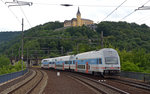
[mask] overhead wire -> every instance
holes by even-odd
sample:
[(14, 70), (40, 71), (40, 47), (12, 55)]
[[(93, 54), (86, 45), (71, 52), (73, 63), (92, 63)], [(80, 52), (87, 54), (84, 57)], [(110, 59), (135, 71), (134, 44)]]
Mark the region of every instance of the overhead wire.
[(31, 29), (32, 27), (26, 15), (21, 6), (20, 5), (20, 9), (27, 21), (30, 26)]
[(137, 10), (132, 11), (132, 12), (121, 19), (119, 20), (122, 20), (126, 18), (135, 12)]
[(142, 5), (143, 6), (147, 4), (150, 0), (147, 1), (147, 2)]
[[(93, 7), (115, 7), (117, 6), (113, 6), (103, 5), (78, 5), (74, 4), (76, 5), (71, 4), (74, 6), (80, 6)], [(60, 6), (62, 4), (55, 4), (43, 3), (38, 3), (34, 2), (34, 4), (43, 5), (56, 5)], [(136, 6), (119, 6), (122, 7), (138, 7)]]
[(101, 21), (103, 21), (107, 18), (115, 11), (119, 8), (122, 6), (120, 5), (122, 5), (128, 0), (126, 0), (123, 2), (118, 6), (109, 14)]
[[(114, 10), (105, 17), (102, 21), (106, 19), (107, 18), (119, 8), (122, 7), (138, 7), (136, 6), (121, 6), (128, 0), (125, 0), (118, 6), (117, 7), (115, 6), (109, 6), (105, 5), (107, 6), (103, 5), (72, 5), (75, 6), (83, 6), (94, 7), (116, 7)], [(15, 17), (18, 21), (20, 23), (21, 23), (19, 19), (11, 9), (7, 6), (3, 0), (1, 0), (8, 8), (9, 10)], [(30, 22), (27, 17), (25, 13), (21, 7), (20, 5), (20, 8), (29, 25), (31, 26), (29, 27), (32, 27)], [(35, 3), (33, 4), (47, 5), (59, 5), (61, 4), (56, 4), (42, 3)], [(134, 10), (134, 11), (130, 13), (121, 19), (122, 20), (133, 14), (136, 10)], [(142, 5), (143, 6), (149, 2), (150, 0), (147, 1), (147, 2)]]
[[(136, 9), (121, 19), (122, 20), (126, 18), (138, 10), (139, 9)], [(143, 6), (147, 4), (150, 0), (147, 1), (147, 2), (142, 5)]]
[[(22, 24), (20, 20), (19, 19), (11, 9), (7, 6), (3, 0), (1, 0), (9, 10), (14, 16), (20, 24)], [(20, 5), (20, 9), (28, 23), (30, 27), (32, 27), (26, 15), (21, 6)]]
[(35, 3), (34, 1), (34, 4), (45, 5), (61, 5), (59, 4), (55, 4), (43, 3)]
[(144, 18), (139, 20), (140, 23), (145, 21), (149, 19), (150, 19), (150, 16), (148, 16)]
[(3, 0), (1, 0), (8, 9), (10, 11), (20, 24), (21, 24), (21, 21), (19, 19), (11, 9), (7, 6)]

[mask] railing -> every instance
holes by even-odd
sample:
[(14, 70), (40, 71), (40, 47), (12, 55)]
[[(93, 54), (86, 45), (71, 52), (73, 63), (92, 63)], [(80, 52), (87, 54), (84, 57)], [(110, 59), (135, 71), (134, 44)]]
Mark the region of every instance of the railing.
[(24, 75), (27, 71), (28, 73), (28, 69), (25, 69), (25, 70), (17, 72), (7, 74), (1, 75), (0, 76), (0, 83), (6, 82), (7, 81), (18, 77)]
[(150, 82), (150, 73), (145, 73), (131, 72), (126, 72), (122, 71), (120, 74), (120, 76), (130, 78), (139, 80), (143, 80), (145, 82)]

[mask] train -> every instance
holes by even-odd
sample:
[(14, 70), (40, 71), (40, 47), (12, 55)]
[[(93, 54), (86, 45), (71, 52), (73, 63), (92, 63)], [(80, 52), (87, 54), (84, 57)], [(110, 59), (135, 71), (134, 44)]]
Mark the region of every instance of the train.
[(78, 72), (86, 73), (96, 75), (103, 75), (101, 76), (108, 75), (119, 75), (121, 67), (120, 64), (120, 58), (117, 51), (115, 49), (109, 48), (103, 48), (103, 49), (81, 53), (74, 55), (63, 56), (51, 58), (47, 58), (42, 60), (41, 63), (41, 68), (50, 69), (64, 70), (68, 70)]

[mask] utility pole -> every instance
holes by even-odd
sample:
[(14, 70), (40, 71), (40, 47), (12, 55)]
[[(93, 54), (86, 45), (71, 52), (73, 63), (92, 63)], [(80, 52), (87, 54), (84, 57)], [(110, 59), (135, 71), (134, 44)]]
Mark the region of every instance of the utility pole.
[[(26, 6), (24, 5), (32, 6), (33, 3), (31, 2), (21, 1), (13, 0), (13, 2), (5, 2), (5, 4), (8, 4), (8, 7), (19, 6)], [(22, 50), (21, 55), (21, 60), (22, 58), (21, 62), (22, 66), (22, 71), (23, 69), (23, 44), (24, 46), (23, 41), (24, 41), (23, 37), (23, 33), (24, 23), (24, 19), (22, 17), (22, 37), (21, 41), (22, 39), (21, 46)], [(20, 54), (20, 53), (19, 52), (19, 54)]]
[(27, 67), (29, 67), (28, 62), (28, 46), (27, 49)]
[(20, 60), (20, 46), (19, 49), (19, 55), (18, 60)]
[(22, 66), (22, 71), (23, 69), (23, 47), (24, 43), (23, 45), (24, 38), (23, 40), (23, 33), (24, 23), (24, 19), (22, 17), (22, 49), (21, 60), (22, 58), (21, 62)]
[(103, 31), (101, 31), (101, 48), (105, 47), (103, 45)]

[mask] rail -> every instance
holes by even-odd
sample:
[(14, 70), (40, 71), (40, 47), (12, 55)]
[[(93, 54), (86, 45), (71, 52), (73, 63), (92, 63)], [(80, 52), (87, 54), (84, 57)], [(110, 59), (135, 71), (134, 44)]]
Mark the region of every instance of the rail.
[(115, 94), (129, 94), (129, 93), (122, 90), (118, 88), (116, 88), (112, 86), (98, 81), (90, 78), (79, 75), (73, 74), (69, 75), (68, 76), (68, 77), (72, 77), (81, 81), (89, 86), (90, 86), (96, 90), (100, 93), (105, 94), (110, 94), (108, 93)]

